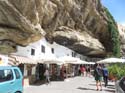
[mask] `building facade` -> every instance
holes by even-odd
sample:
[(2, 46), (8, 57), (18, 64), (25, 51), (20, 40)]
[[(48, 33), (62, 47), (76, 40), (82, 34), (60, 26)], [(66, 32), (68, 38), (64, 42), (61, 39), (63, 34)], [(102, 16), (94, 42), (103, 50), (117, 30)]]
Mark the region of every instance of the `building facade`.
[[(28, 85), (29, 80), (31, 84), (37, 79), (43, 79), (44, 77), (44, 72), (46, 68), (46, 66), (50, 67), (52, 69), (58, 68), (58, 66), (56, 65), (43, 64), (44, 59), (46, 59), (57, 58), (57, 59), (64, 56), (69, 56), (78, 58), (82, 60), (84, 60), (86, 57), (80, 54), (79, 54), (72, 50), (66, 47), (60, 45), (54, 42), (55, 43), (51, 44), (44, 38), (42, 38), (42, 39), (36, 42), (32, 43), (25, 47), (18, 46), (17, 49), (17, 51), (18, 52), (14, 53), (11, 54), (17, 57), (18, 60), (20, 56), (24, 61), (25, 58), (29, 58), (29, 62), (32, 59), (33, 60), (37, 63), (35, 64), (27, 62), (23, 63), (23, 62), (18, 65), (21, 69), (23, 74), (24, 75), (26, 84), (24, 85)], [(41, 60), (39, 63), (38, 60)], [(54, 71), (53, 74), (55, 73)]]

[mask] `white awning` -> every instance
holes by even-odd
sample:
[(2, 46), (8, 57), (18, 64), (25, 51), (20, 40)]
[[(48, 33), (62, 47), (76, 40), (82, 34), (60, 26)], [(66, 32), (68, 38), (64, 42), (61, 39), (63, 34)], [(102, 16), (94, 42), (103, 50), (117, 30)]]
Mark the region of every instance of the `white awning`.
[(69, 56), (62, 56), (64, 57), (60, 57), (59, 60), (66, 62), (64, 63), (76, 64), (77, 64), (80, 59), (78, 58), (73, 57)]
[(33, 59), (27, 57), (15, 55), (11, 55), (10, 57), (9, 55), (9, 61), (11, 62), (15, 62), (17, 64), (22, 64), (20, 63), (25, 64), (37, 64), (37, 62)]
[(94, 62), (88, 62), (88, 64), (93, 65), (96, 63)]
[(103, 64), (106, 63), (121, 63), (125, 62), (125, 59), (117, 58), (106, 58), (106, 59), (98, 61), (96, 62), (101, 64), (102, 62)]
[(58, 65), (64, 64), (64, 61), (61, 60), (55, 57), (45, 57), (36, 61), (39, 63), (50, 64), (60, 64)]
[(78, 63), (81, 64), (89, 64), (89, 62), (83, 60), (79, 60)]

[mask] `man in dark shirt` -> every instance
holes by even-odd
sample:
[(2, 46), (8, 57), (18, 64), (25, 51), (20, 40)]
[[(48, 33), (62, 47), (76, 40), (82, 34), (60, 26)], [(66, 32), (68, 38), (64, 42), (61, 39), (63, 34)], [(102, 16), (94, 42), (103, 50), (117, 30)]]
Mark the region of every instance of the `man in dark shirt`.
[(105, 85), (105, 88), (108, 84), (108, 70), (104, 65), (103, 70), (103, 77)]

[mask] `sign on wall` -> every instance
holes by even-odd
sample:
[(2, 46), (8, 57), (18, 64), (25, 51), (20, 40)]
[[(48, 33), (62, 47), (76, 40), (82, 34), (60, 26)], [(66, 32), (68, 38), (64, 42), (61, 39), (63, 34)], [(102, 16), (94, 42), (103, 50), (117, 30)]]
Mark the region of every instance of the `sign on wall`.
[(6, 55), (1, 55), (0, 53), (0, 66), (4, 66), (8, 65), (8, 56)]

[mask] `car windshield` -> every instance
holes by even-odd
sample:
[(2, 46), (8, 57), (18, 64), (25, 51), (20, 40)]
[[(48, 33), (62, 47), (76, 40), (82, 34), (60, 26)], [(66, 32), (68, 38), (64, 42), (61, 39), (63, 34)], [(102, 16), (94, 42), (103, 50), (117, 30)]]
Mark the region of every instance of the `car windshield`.
[(0, 70), (0, 82), (8, 81), (13, 79), (13, 75), (12, 70), (8, 69), (4, 70)]

